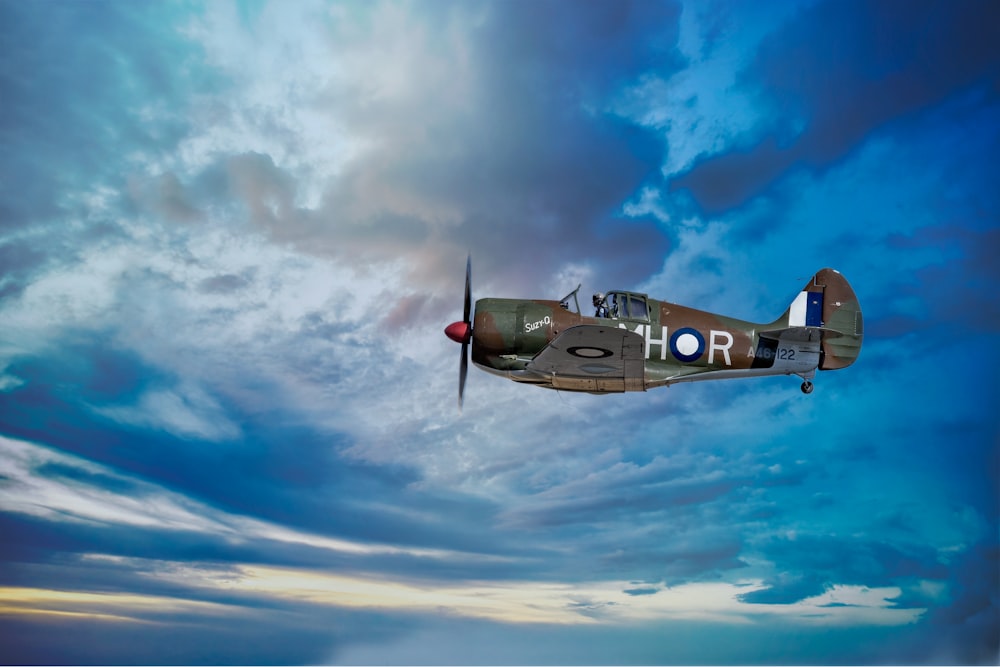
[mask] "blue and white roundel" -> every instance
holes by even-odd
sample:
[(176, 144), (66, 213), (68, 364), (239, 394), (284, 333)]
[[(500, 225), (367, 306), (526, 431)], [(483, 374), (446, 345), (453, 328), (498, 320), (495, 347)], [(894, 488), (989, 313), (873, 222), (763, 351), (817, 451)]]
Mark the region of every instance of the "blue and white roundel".
[(683, 328), (676, 331), (670, 338), (670, 349), (672, 353), (679, 361), (686, 362), (691, 362), (696, 360), (703, 354), (705, 347), (705, 341), (702, 335), (696, 330), (692, 328)]

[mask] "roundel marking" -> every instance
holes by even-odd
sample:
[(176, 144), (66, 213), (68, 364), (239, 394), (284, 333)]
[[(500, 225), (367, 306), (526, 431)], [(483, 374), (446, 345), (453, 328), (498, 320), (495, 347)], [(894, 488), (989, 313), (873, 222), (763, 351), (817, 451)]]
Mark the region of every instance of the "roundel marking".
[(697, 330), (688, 327), (677, 330), (670, 338), (670, 349), (675, 358), (683, 362), (691, 362), (696, 360), (703, 354), (705, 347), (705, 342), (703, 337)]
[(581, 358), (594, 359), (605, 358), (613, 355), (613, 352), (607, 349), (583, 346), (577, 346), (566, 349), (568, 353)]

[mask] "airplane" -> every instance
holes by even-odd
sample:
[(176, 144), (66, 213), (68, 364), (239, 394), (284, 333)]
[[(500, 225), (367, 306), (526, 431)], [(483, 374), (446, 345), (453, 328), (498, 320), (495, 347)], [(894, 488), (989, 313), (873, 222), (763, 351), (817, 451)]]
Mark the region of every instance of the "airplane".
[(578, 295), (581, 285), (558, 301), (487, 298), (476, 300), (474, 320), (471, 316), (471, 255), (467, 260), (463, 319), (445, 327), (446, 336), (461, 345), (458, 403), (462, 407), (470, 347), (473, 364), (485, 371), (518, 382), (550, 389), (598, 394), (641, 391), (682, 382), (792, 374), (802, 379), (801, 392), (812, 394), (815, 372), (847, 368), (858, 358), (863, 340), (863, 318), (857, 296), (845, 278), (837, 270), (823, 268), (810, 279), (779, 318), (771, 323), (758, 324), (658, 300), (639, 292), (618, 290), (594, 295), (594, 316), (585, 315), (580, 308)]

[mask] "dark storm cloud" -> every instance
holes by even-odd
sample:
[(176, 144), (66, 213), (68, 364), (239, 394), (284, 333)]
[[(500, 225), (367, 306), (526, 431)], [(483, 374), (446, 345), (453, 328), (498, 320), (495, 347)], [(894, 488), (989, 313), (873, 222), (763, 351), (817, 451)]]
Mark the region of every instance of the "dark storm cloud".
[(947, 599), (929, 610), (924, 623), (909, 632), (905, 642), (890, 655), (884, 648), (877, 656), (876, 660), (885, 661), (902, 660), (915, 663), (938, 664), (995, 665), (1000, 661), (1000, 606), (995, 598), (1000, 587), (1000, 552), (995, 543), (980, 543), (969, 548), (952, 563), (952, 585)]
[[(533, 561), (548, 554), (530, 546), (508, 548), (499, 544), (488, 555), (477, 552), (456, 552), (431, 556), (406, 551), (392, 552), (335, 550), (321, 544), (323, 533), (311, 533), (299, 541), (281, 540), (249, 523), (235, 523), (232, 530), (214, 532), (197, 527), (170, 527), (117, 524), (110, 520), (95, 522), (65, 515), (60, 517), (38, 518), (26, 515), (0, 514), (0, 524), (9, 538), (0, 548), (0, 586), (34, 586), (43, 577), (45, 587), (62, 590), (128, 590), (136, 593), (229, 603), (229, 594), (223, 589), (208, 588), (166, 576), (187, 564), (226, 572), (238, 567), (258, 565), (371, 577), (371, 573), (390, 573), (399, 578), (449, 578), (475, 580), (500, 580), (538, 576)], [(164, 502), (155, 491), (144, 489), (149, 503)], [(332, 504), (329, 511), (340, 512), (349, 511)], [(115, 484), (93, 490), (115, 491)], [(489, 547), (481, 539), (476, 548)], [(369, 516), (370, 520), (383, 521), (383, 517)], [(90, 558), (89, 554), (101, 554), (101, 559)], [(343, 533), (333, 533), (329, 536), (343, 538)]]
[[(170, 560), (177, 562), (202, 562), (227, 563), (241, 557), (252, 563), (287, 563), (279, 546), (249, 539), (240, 544), (230, 536), (203, 534), (191, 531), (87, 521), (65, 517), (43, 519), (20, 515), (8, 514), (3, 517), (2, 525), (11, 538), (0, 552), (0, 557), (9, 564), (3, 571), (5, 585), (30, 585), (39, 572), (27, 563), (45, 564), (45, 585), (66, 590), (96, 588), (114, 589), (115, 571), (122, 578), (117, 583), (119, 587), (127, 581), (127, 588), (145, 593), (161, 593), (165, 590), (152, 578), (145, 580), (134, 577), (135, 573), (124, 567), (114, 568), (106, 564), (101, 572), (95, 572), (95, 566), (76, 561), (82, 554), (97, 553), (119, 558)], [(113, 492), (118, 485), (113, 484), (96, 488)], [(303, 553), (308, 561), (308, 551), (308, 547)]]
[[(164, 609), (152, 609), (137, 620), (83, 619), (49, 619), (43, 624), (21, 619), (6, 620), (0, 631), (0, 639), (4, 644), (4, 660), (12, 664), (38, 664), (40, 656), (46, 656), (41, 662), (55, 664), (222, 664), (305, 664), (324, 663), (338, 644), (350, 642), (352, 630), (359, 637), (368, 636), (358, 615), (319, 610), (305, 614), (297, 610), (220, 607), (204, 610), (198, 608), (175, 610), (168, 600), (163, 600)], [(290, 617), (298, 619), (291, 623), (278, 622)]]
[(1000, 302), (992, 298), (994, 281), (1000, 274), (991, 258), (997, 257), (1000, 252), (1000, 229), (977, 231), (966, 228), (948, 226), (927, 230), (917, 242), (931, 244), (941, 247), (952, 247), (959, 258), (953, 261), (923, 268), (918, 272), (915, 290), (929, 306), (928, 321), (925, 325), (935, 322), (946, 322), (971, 332), (1000, 332)]
[[(540, 270), (524, 272), (523, 266), (547, 267), (597, 248), (606, 249), (612, 279), (634, 282), (659, 266), (667, 240), (650, 220), (619, 220), (619, 207), (645, 179), (655, 176), (662, 150), (656, 137), (604, 111), (604, 97), (650, 67), (676, 68), (677, 8), (669, 4), (597, 2), (572, 5), (572, 12), (560, 3), (545, 2), (528, 5), (488, 4), (486, 21), (471, 30), (463, 57), (468, 71), (459, 69), (458, 53), (444, 65), (435, 59), (409, 74), (425, 85), (404, 96), (380, 98), (361, 88), (354, 94), (339, 94), (332, 103), (358, 135), (373, 137), (373, 147), (349, 162), (326, 193), (321, 210), (295, 224), (284, 218), (268, 222), (278, 238), (298, 238), (303, 248), (366, 255), (379, 251), (402, 252), (439, 264), (436, 244), (460, 251), (471, 249), (480, 269), (503, 276), (523, 290), (524, 275), (534, 280), (546, 277)], [(413, 26), (435, 32), (468, 5), (435, 5), (435, 22)], [(439, 88), (451, 79), (463, 79), (461, 94)], [(500, 267), (518, 265), (517, 272)]]
[[(740, 205), (763, 191), (794, 164), (821, 170), (850, 154), (871, 131), (895, 119), (938, 102), (964, 88), (986, 80), (995, 88), (1000, 53), (992, 27), (1000, 21), (997, 5), (969, 0), (956, 3), (910, 2), (822, 2), (805, 10), (762, 42), (756, 61), (744, 72), (742, 85), (760, 89), (774, 110), (773, 126), (764, 137), (746, 138), (744, 147), (703, 160), (671, 184), (671, 189), (689, 189), (705, 212), (717, 213)], [(798, 122), (805, 124), (800, 133), (796, 128)]]
[(251, 278), (243, 275), (231, 274), (221, 274), (204, 280), (199, 284), (199, 288), (202, 292), (217, 294), (225, 294), (237, 291), (247, 286), (251, 282)]
[[(607, 480), (608, 487), (590, 486), (587, 479), (577, 488), (556, 488), (536, 496), (530, 507), (517, 514), (513, 520), (531, 525), (553, 526), (607, 520), (619, 515), (631, 515), (637, 512), (675, 511), (679, 507), (709, 502), (728, 494), (739, 482), (725, 478), (691, 479), (660, 479), (647, 482), (615, 475), (613, 480)], [(629, 489), (627, 493), (620, 492), (623, 486)]]
[[(70, 203), (71, 197), (104, 177), (118, 182), (128, 158), (120, 153), (120, 145), (128, 145), (130, 151), (156, 152), (177, 142), (186, 125), (174, 112), (173, 104), (182, 92), (181, 81), (194, 82), (177, 68), (190, 61), (187, 48), (159, 17), (130, 5), (114, 3), (50, 3), (44, 10), (12, 1), (0, 4), (0, 41), (3, 51), (0, 82), (5, 104), (0, 105), (0, 138), (6, 150), (0, 165), (0, 226), (10, 229), (56, 218)], [(143, 108), (158, 114), (155, 122), (141, 120)], [(156, 49), (147, 48), (150, 35), (156, 35)]]
[(777, 564), (781, 573), (775, 578), (764, 582), (767, 588), (745, 594), (740, 597), (746, 602), (767, 604), (790, 604), (824, 592), (836, 583), (875, 586), (907, 585), (918, 580), (944, 580), (949, 574), (948, 568), (940, 562), (936, 551), (918, 544), (902, 545), (883, 543), (875, 540), (849, 539), (838, 537), (800, 536), (793, 539), (775, 539), (758, 547), (761, 553)]
[(691, 535), (665, 530), (657, 533), (644, 544), (634, 543), (620, 546), (600, 559), (602, 567), (616, 574), (642, 577), (649, 581), (665, 581), (667, 586), (702, 580), (714, 580), (745, 568), (748, 564), (739, 557), (743, 547), (737, 538), (731, 535)]
[(14, 242), (0, 245), (0, 300), (6, 297), (19, 295), (30, 281), (33, 273), (43, 266), (48, 257), (47, 253), (26, 242)]

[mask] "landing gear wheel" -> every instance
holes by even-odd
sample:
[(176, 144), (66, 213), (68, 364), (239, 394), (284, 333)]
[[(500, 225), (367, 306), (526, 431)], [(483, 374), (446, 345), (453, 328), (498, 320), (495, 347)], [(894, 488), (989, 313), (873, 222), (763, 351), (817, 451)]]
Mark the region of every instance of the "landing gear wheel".
[(805, 394), (810, 394), (813, 392), (814, 386), (811, 381), (806, 380), (802, 383), (801, 387), (801, 391)]

